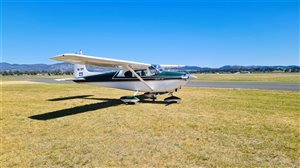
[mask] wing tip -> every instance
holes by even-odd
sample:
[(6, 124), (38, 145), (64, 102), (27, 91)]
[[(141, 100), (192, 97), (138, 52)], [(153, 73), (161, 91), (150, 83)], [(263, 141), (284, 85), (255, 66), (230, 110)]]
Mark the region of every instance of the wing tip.
[(59, 61), (60, 59), (58, 58), (62, 58), (60, 57), (64, 56), (64, 54), (60, 54), (62, 55), (57, 55), (50, 58), (50, 59)]

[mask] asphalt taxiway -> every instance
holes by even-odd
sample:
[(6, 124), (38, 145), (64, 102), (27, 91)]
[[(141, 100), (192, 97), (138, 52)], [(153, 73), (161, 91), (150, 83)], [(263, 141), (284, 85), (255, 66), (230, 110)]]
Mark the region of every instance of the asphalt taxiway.
[(291, 91), (295, 91), (299, 92), (300, 90), (300, 83), (294, 82), (296, 83), (284, 82), (210, 82), (196, 81), (192, 81), (187, 84), (188, 87), (198, 87), (217, 88), (223, 88), (242, 89), (251, 89), (270, 90), (278, 90)]

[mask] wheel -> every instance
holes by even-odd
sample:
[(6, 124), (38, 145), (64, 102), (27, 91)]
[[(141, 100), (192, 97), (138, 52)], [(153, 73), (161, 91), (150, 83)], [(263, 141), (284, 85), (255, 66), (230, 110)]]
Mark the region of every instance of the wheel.
[(181, 103), (181, 99), (178, 97), (174, 96), (170, 96), (170, 97), (164, 99), (165, 102), (170, 103)]
[(119, 99), (126, 104), (135, 104), (140, 101), (137, 97), (133, 96), (124, 96)]

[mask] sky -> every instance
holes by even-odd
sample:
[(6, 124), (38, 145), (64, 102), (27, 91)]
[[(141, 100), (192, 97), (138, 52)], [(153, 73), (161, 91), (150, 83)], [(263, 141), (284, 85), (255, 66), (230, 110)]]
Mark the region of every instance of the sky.
[(156, 64), (169, 64), (192, 65), (207, 67), (219, 67), (225, 65), (299, 65), (299, 2), (295, 0), (247, 0), (243, 1), (237, 0), (224, 1), (220, 0), (184, 1), (157, 0), (153, 1), (123, 1), (119, 0), (113, 1), (78, 0), (74, 1), (58, 0), (46, 1), (30, 0), (1, 0), (1, 62), (25, 64), (45, 63), (50, 64), (58, 62), (48, 59), (53, 56), (65, 53), (73, 53), (82, 49), (84, 54), (88, 55)]

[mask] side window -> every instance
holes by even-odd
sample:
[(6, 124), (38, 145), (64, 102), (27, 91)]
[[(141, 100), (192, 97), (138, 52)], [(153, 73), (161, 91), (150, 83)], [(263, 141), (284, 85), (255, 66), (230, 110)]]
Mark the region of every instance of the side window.
[[(142, 77), (145, 76), (147, 76), (147, 70), (135, 70), (135, 73)], [(132, 78), (135, 77), (131, 71), (127, 71), (124, 73), (124, 77), (128, 78)], [(118, 77), (122, 77), (122, 74), (120, 73), (119, 72)]]
[(140, 76), (146, 76), (147, 72), (146, 74), (146, 70), (136, 70), (135, 72)]
[(146, 70), (142, 70), (141, 72), (141, 76), (146, 76)]
[(124, 73), (124, 76), (130, 78), (128, 77), (132, 78), (132, 72), (128, 71)]
[(140, 76), (141, 76), (141, 71), (134, 71)]

